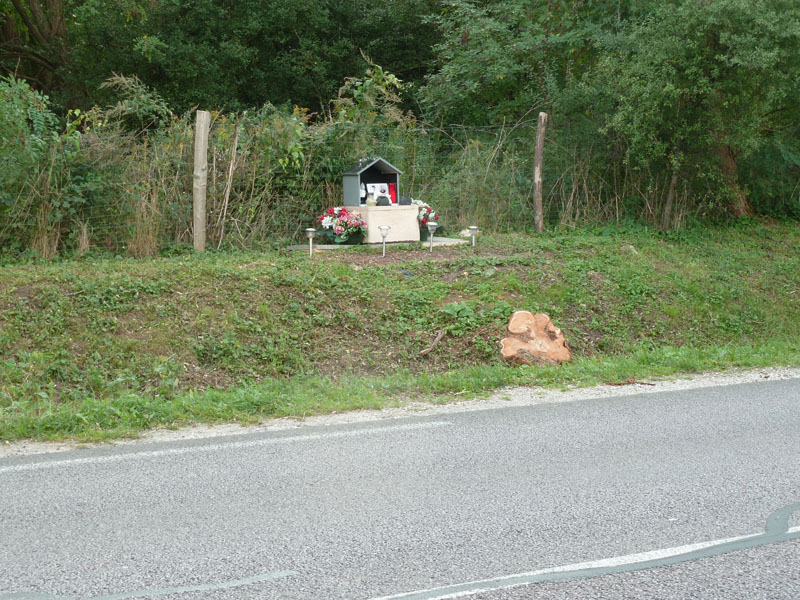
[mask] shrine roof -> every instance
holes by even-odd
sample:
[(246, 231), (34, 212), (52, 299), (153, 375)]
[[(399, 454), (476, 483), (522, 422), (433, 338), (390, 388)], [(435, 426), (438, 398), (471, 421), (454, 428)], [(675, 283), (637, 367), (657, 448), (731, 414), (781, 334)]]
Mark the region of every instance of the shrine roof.
[(402, 172), (387, 161), (379, 157), (362, 158), (354, 167), (344, 172), (343, 175), (359, 175), (366, 170), (373, 166), (377, 166), (380, 171), (384, 173), (391, 173), (402, 174)]

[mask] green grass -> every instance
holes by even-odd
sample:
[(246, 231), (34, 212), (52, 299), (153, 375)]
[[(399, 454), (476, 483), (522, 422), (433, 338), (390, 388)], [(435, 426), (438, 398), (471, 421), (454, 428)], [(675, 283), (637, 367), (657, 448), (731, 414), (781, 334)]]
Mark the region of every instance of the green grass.
[[(504, 385), (576, 385), (739, 367), (800, 364), (800, 225), (753, 221), (730, 228), (698, 228), (665, 236), (638, 228), (551, 232), (543, 235), (482, 236), (478, 247), (461, 247), (429, 255), (411, 248), (390, 250), (391, 261), (381, 261), (372, 250), (359, 249), (314, 256), (285, 252), (192, 255), (146, 260), (101, 258), (0, 265), (0, 439), (101, 439), (135, 434), (145, 428), (202, 422), (252, 421), (275, 416), (293, 416), (389, 405), (411, 399), (446, 401), (450, 395), (480, 395)], [(560, 367), (507, 367), (499, 361), (497, 345), (512, 310), (548, 312), (568, 338), (576, 359)], [(441, 328), (448, 332), (432, 353), (418, 356)], [(633, 244), (636, 254), (622, 249)]]

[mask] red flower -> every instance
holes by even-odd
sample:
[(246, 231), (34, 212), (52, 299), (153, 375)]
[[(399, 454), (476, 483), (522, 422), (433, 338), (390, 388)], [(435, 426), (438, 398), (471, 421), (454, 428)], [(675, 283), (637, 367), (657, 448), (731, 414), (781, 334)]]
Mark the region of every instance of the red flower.
[(332, 208), (330, 208), (327, 210), (327, 214), (332, 215), (334, 214), (334, 209)]

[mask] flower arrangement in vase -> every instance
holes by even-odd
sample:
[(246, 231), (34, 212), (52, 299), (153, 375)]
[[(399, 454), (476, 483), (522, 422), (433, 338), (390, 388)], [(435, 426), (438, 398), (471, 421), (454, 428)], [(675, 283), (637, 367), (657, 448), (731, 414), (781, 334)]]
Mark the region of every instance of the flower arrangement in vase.
[(420, 229), (420, 237), (421, 241), (427, 240), (428, 232), (427, 226), (429, 222), (433, 221), (438, 223), (440, 216), (426, 203), (419, 200), (412, 199), (411, 203), (419, 207), (418, 218)]
[(366, 222), (360, 217), (359, 213), (348, 211), (346, 207), (334, 207), (328, 209), (321, 215), (316, 220), (322, 230), (322, 235), (333, 238), (334, 243), (345, 244), (360, 244), (366, 231)]

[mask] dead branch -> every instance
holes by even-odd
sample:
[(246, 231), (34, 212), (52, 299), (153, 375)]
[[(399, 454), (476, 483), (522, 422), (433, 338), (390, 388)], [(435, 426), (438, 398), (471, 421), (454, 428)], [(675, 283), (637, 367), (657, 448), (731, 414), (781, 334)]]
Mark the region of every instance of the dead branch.
[(418, 353), (423, 356), (431, 352), (441, 340), (444, 336), (446, 332), (445, 330), (440, 330), (430, 345)]
[(633, 377), (621, 382), (607, 382), (606, 385), (613, 386), (638, 385), (655, 386), (657, 384), (651, 383), (638, 381)]

